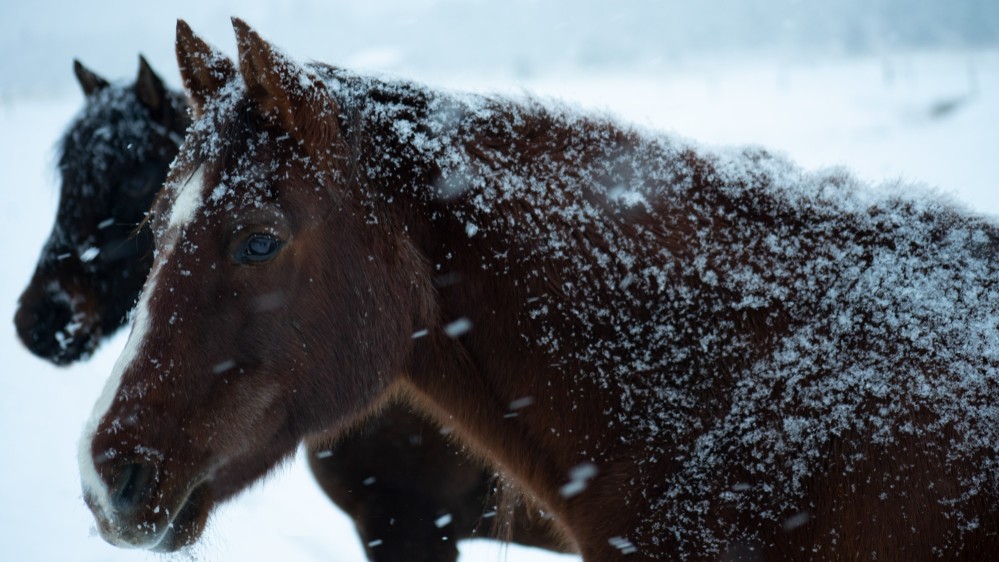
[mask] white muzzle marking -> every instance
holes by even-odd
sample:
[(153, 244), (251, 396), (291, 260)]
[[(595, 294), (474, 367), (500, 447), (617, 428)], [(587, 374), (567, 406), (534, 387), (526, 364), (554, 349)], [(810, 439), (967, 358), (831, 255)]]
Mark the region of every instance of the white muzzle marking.
[(173, 248), (177, 247), (176, 239), (181, 237), (188, 224), (193, 220), (202, 203), (204, 189), (203, 172), (200, 167), (180, 189), (172, 207), (168, 228), (170, 240), (162, 244), (164, 251), (157, 259), (144, 288), (135, 312), (132, 329), (126, 344), (94, 406), (91, 416), (84, 426), (79, 445), (78, 458), (83, 491), (101, 512), (102, 517), (110, 521), (115, 520), (109, 489), (99, 474), (92, 451), (92, 445), (101, 422), (108, 414), (121, 385), (123, 376), (139, 359), (149, 333), (152, 320), (149, 305), (150, 296), (157, 291), (161, 263), (169, 258)]

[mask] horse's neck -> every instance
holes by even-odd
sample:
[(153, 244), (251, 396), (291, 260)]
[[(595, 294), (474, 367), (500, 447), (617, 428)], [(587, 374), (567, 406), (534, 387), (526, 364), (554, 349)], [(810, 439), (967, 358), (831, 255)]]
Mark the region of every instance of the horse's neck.
[[(739, 266), (741, 241), (718, 232), (723, 228), (721, 187), (704, 179), (712, 174), (708, 162), (663, 138), (645, 139), (607, 123), (543, 108), (487, 103), (478, 111), (443, 100), (443, 118), (419, 106), (391, 105), (372, 114), (399, 117), (376, 128), (379, 137), (398, 140), (379, 144), (367, 166), (373, 184), (396, 195), (386, 209), (421, 209), (405, 219), (431, 271), (440, 316), (437, 334), (417, 339), (411, 378), (417, 393), (475, 441), (478, 448), (536, 491), (548, 491), (544, 502), (558, 511), (569, 499), (557, 493), (579, 467), (591, 463), (612, 482), (615, 467), (646, 461), (648, 443), (665, 433), (689, 440), (725, 394), (718, 372), (753, 359), (758, 334), (781, 329), (779, 304), (763, 301), (752, 310), (734, 308), (742, 294), (719, 284), (712, 268)], [(446, 120), (447, 115), (463, 115), (467, 122)]]
[[(637, 279), (632, 288), (637, 303), (620, 303), (628, 272), (660, 247), (629, 238), (629, 229), (639, 225), (610, 214), (630, 211), (608, 200), (609, 186), (588, 185), (580, 178), (597, 176), (623, 162), (598, 159), (612, 148), (595, 142), (635, 144), (642, 141), (600, 123), (592, 129), (569, 130), (565, 123), (549, 123), (550, 127), (527, 128), (523, 138), (503, 138), (500, 133), (478, 137), (429, 139), (428, 148), (446, 147), (448, 170), (426, 160), (402, 166), (409, 170), (440, 170), (436, 185), (420, 185), (419, 173), (403, 190), (440, 190), (413, 206), (423, 209), (422, 225), (412, 230), (421, 240), (421, 251), (431, 268), (440, 313), (438, 337), (417, 338), (412, 380), (418, 394), (444, 413), (442, 423), (456, 426), (486, 455), (535, 491), (551, 493), (543, 502), (557, 510), (568, 498), (554, 492), (571, 480), (574, 468), (592, 463), (608, 471), (613, 464), (630, 462), (634, 447), (620, 444), (619, 431), (607, 414), (619, 414), (618, 393), (613, 373), (603, 371), (610, 355), (595, 363), (594, 353), (622, 353), (607, 344), (618, 325), (607, 331), (605, 313), (629, 307), (640, 313), (650, 297)], [(511, 131), (513, 119), (481, 124), (486, 130)], [(405, 146), (402, 160), (421, 156), (421, 152)], [(638, 213), (634, 221), (649, 220), (648, 214)]]

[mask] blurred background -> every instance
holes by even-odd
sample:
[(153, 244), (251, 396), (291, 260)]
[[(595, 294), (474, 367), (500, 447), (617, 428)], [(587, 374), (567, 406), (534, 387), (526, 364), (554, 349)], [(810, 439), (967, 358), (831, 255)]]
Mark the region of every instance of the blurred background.
[[(123, 344), (124, 332), (106, 344), (89, 362), (58, 369), (30, 355), (17, 341), (11, 319), (52, 222), (58, 200), (58, 182), (53, 170), (55, 143), (84, 101), (71, 71), (74, 57), (111, 81), (132, 82), (141, 51), (171, 86), (180, 86), (172, 48), (176, 18), (185, 18), (198, 33), (231, 55), (236, 55), (229, 17), (237, 14), (298, 61), (314, 60), (422, 81), (445, 88), (560, 98), (587, 111), (610, 112), (624, 121), (713, 144), (759, 144), (785, 153), (807, 168), (846, 166), (871, 184), (900, 180), (933, 188), (976, 212), (997, 215), (999, 204), (999, 2), (991, 0), (691, 0), (547, 1), (367, 0), (360, 2), (309, 0), (181, 0), (153, 3), (127, 1), (0, 0), (0, 254), (4, 256), (0, 293), (0, 560), (160, 560), (160, 556), (112, 548), (98, 538), (80, 496), (75, 447), (81, 428)], [(300, 458), (219, 511), (202, 545), (176, 556), (182, 560), (363, 560), (350, 523), (319, 493)], [(508, 551), (486, 540), (461, 545), (465, 561), (575, 559), (511, 546)]]
[(66, 61), (76, 56), (116, 77), (134, 72), (134, 53), (140, 49), (154, 65), (172, 73), (175, 69), (172, 47), (175, 18), (180, 17), (231, 52), (228, 16), (238, 15), (297, 55), (344, 65), (422, 75), (501, 75), (524, 78), (561, 72), (657, 72), (702, 56), (771, 57), (787, 62), (834, 56), (884, 56), (912, 50), (952, 50), (988, 47), (999, 41), (999, 4), (993, 0), (719, 0), (648, 0), (548, 2), (540, 0), (508, 0), (502, 3), (482, 0), (367, 0), (363, 2), (312, 0), (221, 2), (190, 0), (151, 3), (116, 0), (83, 3), (65, 0), (38, 0), (29, 3), (5, 2), (0, 31), (0, 91), (6, 96), (21, 94), (43, 95), (64, 92), (72, 86)]

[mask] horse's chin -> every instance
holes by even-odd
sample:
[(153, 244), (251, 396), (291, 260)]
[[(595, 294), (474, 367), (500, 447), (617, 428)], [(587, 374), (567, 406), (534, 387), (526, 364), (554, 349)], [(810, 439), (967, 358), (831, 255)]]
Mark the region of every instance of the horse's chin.
[(204, 486), (195, 489), (182, 506), (168, 526), (166, 531), (158, 542), (148, 550), (164, 553), (174, 552), (182, 548), (193, 545), (203, 534), (211, 507), (211, 502), (207, 502)]

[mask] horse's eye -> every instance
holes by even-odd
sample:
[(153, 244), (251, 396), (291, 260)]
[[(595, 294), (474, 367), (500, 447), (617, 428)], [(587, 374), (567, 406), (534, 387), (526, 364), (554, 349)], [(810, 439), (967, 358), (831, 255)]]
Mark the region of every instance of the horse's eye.
[(251, 235), (240, 245), (235, 254), (234, 258), (237, 263), (251, 264), (267, 262), (274, 257), (282, 245), (282, 241), (270, 234), (256, 233)]

